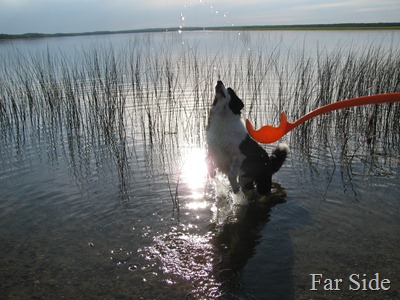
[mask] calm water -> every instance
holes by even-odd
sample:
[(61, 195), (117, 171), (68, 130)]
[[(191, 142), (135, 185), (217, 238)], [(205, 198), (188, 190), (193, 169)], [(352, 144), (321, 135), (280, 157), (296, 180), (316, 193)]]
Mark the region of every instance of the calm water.
[[(263, 75), (253, 70), (259, 53), (268, 53), (280, 63), (288, 60), (289, 68), (302, 54), (314, 58), (323, 53), (361, 53), (372, 44), (379, 44), (383, 51), (399, 52), (400, 31), (285, 31), (281, 32), (205, 32), (177, 34), (124, 35), (30, 40), (0, 43), (0, 54), (6, 63), (1, 73), (0, 84), (19, 90), (19, 82), (12, 69), (34, 68), (30, 62), (33, 57), (63, 56), (68, 70), (78, 67), (81, 57), (90, 57), (95, 49), (114, 49), (121, 74), (121, 101), (124, 113), (106, 124), (90, 120), (88, 95), (94, 95), (87, 77), (83, 85), (92, 91), (80, 95), (84, 115), (79, 126), (64, 119), (71, 115), (63, 112), (60, 118), (47, 117), (45, 107), (23, 126), (4, 118), (0, 143), (0, 283), (1, 299), (214, 299), (391, 299), (400, 298), (399, 179), (400, 170), (398, 145), (378, 141), (373, 147), (367, 146), (365, 136), (360, 128), (352, 130), (350, 125), (343, 137), (331, 128), (323, 138), (317, 128), (311, 128), (304, 143), (296, 130), (283, 139), (291, 149), (290, 156), (280, 172), (275, 175), (274, 196), (268, 204), (241, 204), (246, 201), (243, 195), (232, 195), (225, 178), (208, 179), (205, 167), (205, 126), (215, 83), (218, 77), (237, 91), (246, 103), (244, 117), (250, 116), (261, 124), (278, 118), (279, 107), (274, 103), (260, 105), (259, 98), (273, 98), (279, 93), (278, 78), (263, 76), (271, 87), (255, 89), (252, 79)], [(348, 291), (350, 274), (360, 274), (360, 279), (372, 277), (376, 274), (391, 281), (388, 291)], [(343, 278), (341, 291), (323, 291), (323, 284), (311, 292), (311, 273), (330, 278)], [(134, 52), (142, 54), (140, 82), (129, 85), (129, 67), (122, 58)], [(12, 93), (3, 87), (1, 97), (4, 104)], [(159, 76), (170, 70), (172, 86)], [(390, 132), (395, 142), (399, 140), (399, 132)], [(56, 79), (63, 71), (56, 68)], [(274, 145), (265, 147), (270, 152)]]

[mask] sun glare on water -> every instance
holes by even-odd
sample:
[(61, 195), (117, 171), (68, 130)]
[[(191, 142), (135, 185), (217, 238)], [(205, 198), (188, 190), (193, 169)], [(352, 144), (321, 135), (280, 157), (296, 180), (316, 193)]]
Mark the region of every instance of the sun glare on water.
[(206, 207), (207, 203), (204, 199), (204, 191), (207, 179), (207, 167), (205, 161), (205, 149), (199, 148), (191, 148), (185, 155), (183, 162), (182, 175), (181, 179), (190, 193), (190, 197), (191, 201), (185, 205), (187, 208), (195, 210), (201, 209)]

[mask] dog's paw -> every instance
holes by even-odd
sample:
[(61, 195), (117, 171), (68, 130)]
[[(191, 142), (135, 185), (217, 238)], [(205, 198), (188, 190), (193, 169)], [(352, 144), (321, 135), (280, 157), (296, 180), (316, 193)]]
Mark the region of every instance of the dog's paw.
[(231, 185), (233, 193), (236, 194), (240, 191), (240, 186), (237, 182), (231, 181)]
[(240, 191), (240, 187), (239, 183), (235, 180), (231, 178), (228, 178), (230, 182), (232, 189), (233, 193), (236, 194)]
[(208, 174), (210, 177), (211, 178), (215, 178), (216, 174), (216, 170), (214, 169), (210, 169), (212, 170), (208, 169)]

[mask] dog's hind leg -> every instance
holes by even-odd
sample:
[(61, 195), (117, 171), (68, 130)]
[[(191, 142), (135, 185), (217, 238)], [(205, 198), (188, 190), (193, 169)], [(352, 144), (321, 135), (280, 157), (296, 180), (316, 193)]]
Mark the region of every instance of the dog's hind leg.
[(267, 175), (260, 178), (256, 178), (257, 192), (261, 195), (268, 195), (271, 193), (272, 183), (272, 175)]

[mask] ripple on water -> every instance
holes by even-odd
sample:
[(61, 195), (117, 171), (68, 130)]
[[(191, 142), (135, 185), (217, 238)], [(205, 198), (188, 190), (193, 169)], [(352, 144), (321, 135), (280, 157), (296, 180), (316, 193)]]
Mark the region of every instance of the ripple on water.
[(140, 269), (141, 267), (142, 266), (138, 263), (130, 263), (128, 266), (128, 270), (132, 272), (134, 272)]

